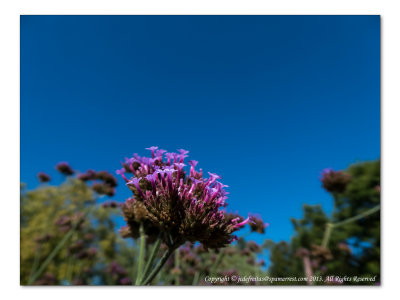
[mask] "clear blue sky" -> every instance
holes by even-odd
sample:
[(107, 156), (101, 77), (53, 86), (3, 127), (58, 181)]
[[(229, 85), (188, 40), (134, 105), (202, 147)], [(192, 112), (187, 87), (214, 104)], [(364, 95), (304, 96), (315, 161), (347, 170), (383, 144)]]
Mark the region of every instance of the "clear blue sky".
[[(230, 199), (228, 208), (241, 214), (258, 213), (271, 225), (266, 236), (275, 240), (288, 240), (293, 231), (289, 218), (301, 216), (302, 203), (321, 204), (328, 212), (331, 208), (330, 196), (320, 187), (319, 172), (326, 167), (341, 169), (355, 162), (380, 158), (380, 16), (21, 16), (21, 180), (33, 189), (37, 184), (36, 174), (40, 171), (48, 172), (58, 183), (62, 180), (53, 167), (58, 161), (68, 161), (73, 168), (83, 171), (90, 168), (115, 172), (123, 158), (137, 152), (142, 155), (149, 152), (143, 148), (155, 145), (171, 151), (181, 148), (190, 150), (190, 158), (199, 161), (199, 168), (222, 175), (224, 183), (229, 185)], [(131, 194), (121, 180), (115, 200), (122, 201)]]

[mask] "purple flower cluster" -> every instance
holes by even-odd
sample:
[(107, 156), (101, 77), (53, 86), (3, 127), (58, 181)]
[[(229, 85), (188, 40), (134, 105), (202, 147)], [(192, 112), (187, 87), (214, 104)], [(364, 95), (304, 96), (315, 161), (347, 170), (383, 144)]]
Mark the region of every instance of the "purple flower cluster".
[(102, 209), (103, 208), (117, 208), (121, 206), (121, 203), (119, 203), (115, 201), (108, 201), (101, 204)]
[(344, 242), (341, 242), (337, 244), (337, 248), (341, 251), (346, 252), (350, 254), (352, 253), (352, 251), (348, 244)]
[(83, 227), (85, 219), (84, 218), (83, 213), (79, 212), (71, 216), (65, 215), (60, 216), (56, 221), (55, 223), (58, 228), (58, 230), (64, 233), (67, 232), (72, 229), (73, 225), (73, 224), (77, 223), (75, 228), (80, 231)]
[(308, 260), (311, 268), (311, 271), (317, 271), (323, 274), (327, 271), (327, 269), (325, 265), (325, 263), (333, 259), (333, 258), (332, 254), (330, 250), (322, 246), (313, 244), (312, 246), (311, 244), (311, 251), (305, 248), (300, 248), (295, 252), (295, 256), (304, 260), (304, 259)]
[(331, 251), (329, 249), (322, 246), (313, 244), (312, 246), (311, 244), (311, 255), (313, 259), (312, 262), (318, 266), (322, 265), (327, 261), (332, 260), (333, 258)]
[(264, 223), (264, 222), (261, 217), (260, 217), (256, 215), (252, 215), (251, 217), (250, 215), (250, 220), (249, 224), (252, 232), (256, 232), (262, 234), (266, 233), (265, 232), (265, 230), (269, 225), (269, 223)]
[(49, 182), (51, 179), (51, 177), (47, 174), (43, 172), (39, 172), (37, 176), (40, 182), (45, 183), (45, 182)]
[[(242, 217), (229, 218), (223, 209), (227, 206), (226, 200), (228, 194), (225, 190), (226, 186), (218, 180), (222, 178), (218, 174), (209, 173), (209, 178), (203, 178), (203, 170), (196, 170), (197, 161), (192, 160), (188, 161), (190, 168), (187, 173), (185, 161), (188, 151), (179, 148), (178, 153), (170, 153), (155, 146), (146, 149), (151, 150), (151, 157), (141, 157), (136, 154), (131, 158), (127, 158), (123, 164), (123, 168), (116, 172), (123, 177), (134, 194), (134, 198), (127, 201), (123, 210), (128, 226), (134, 215), (131, 210), (127, 209), (128, 205), (134, 208), (133, 202), (141, 202), (145, 211), (145, 217), (164, 234), (164, 242), (168, 245), (177, 247), (187, 241), (192, 242), (200, 241), (206, 248), (217, 248), (226, 246), (237, 238), (231, 234), (248, 222), (249, 218), (244, 221)], [(128, 178), (125, 173), (132, 173), (134, 177)]]
[(121, 266), (117, 263), (118, 262), (112, 261), (108, 266), (106, 270), (107, 273), (112, 277), (113, 281), (118, 283), (120, 285), (130, 285), (133, 283), (132, 282), (131, 278), (127, 276), (128, 272)]
[(324, 190), (325, 188), (328, 192), (335, 193), (343, 193), (351, 179), (351, 175), (343, 171), (336, 171), (330, 168), (326, 168), (328, 169), (324, 169), (321, 173), (321, 179), (320, 177)]
[(62, 174), (68, 176), (73, 175), (75, 172), (70, 166), (67, 162), (61, 162), (56, 165), (56, 170), (60, 172)]
[(53, 238), (53, 235), (49, 234), (44, 234), (39, 236), (34, 239), (36, 243), (37, 242), (39, 244), (45, 243), (49, 241)]
[(96, 192), (97, 194), (102, 195), (106, 195), (112, 197), (115, 193), (115, 188), (117, 185), (117, 181), (115, 177), (111, 174), (106, 171), (99, 171), (97, 172), (93, 170), (88, 170), (84, 173), (82, 173), (78, 175), (78, 179), (79, 179), (85, 182), (92, 181), (92, 190)]
[(73, 243), (67, 248), (68, 254), (69, 255), (73, 255), (77, 258), (79, 259), (88, 258), (90, 259), (95, 257), (97, 253), (97, 249), (93, 247), (90, 247), (90, 241), (79, 239)]
[(34, 285), (42, 286), (43, 285), (55, 285), (57, 281), (57, 279), (55, 275), (51, 273), (45, 273), (41, 278), (35, 281)]

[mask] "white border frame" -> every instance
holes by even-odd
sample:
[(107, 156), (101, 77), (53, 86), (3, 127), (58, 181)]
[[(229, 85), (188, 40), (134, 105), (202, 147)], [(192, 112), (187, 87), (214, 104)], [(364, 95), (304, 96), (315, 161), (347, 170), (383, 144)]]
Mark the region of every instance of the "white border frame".
[[(396, 295), (398, 283), (396, 263), (399, 259), (399, 245), (397, 215), (400, 210), (399, 174), (400, 158), (399, 135), (396, 128), (400, 128), (399, 120), (400, 106), (399, 79), (398, 72), (400, 68), (399, 11), (395, 1), (357, 1), (347, 0), (325, 1), (297, 0), (285, 1), (223, 0), (179, 1), (153, 0), (143, 1), (129, 0), (95, 1), (75, 0), (63, 1), (45, 0), (37, 1), (2, 1), (0, 5), (0, 36), (1, 42), (0, 53), (0, 91), (1, 165), (0, 180), (3, 192), (0, 214), (1, 241), (0, 248), (1, 257), (0, 282), (2, 296), (35, 299), (56, 299), (60, 300), (75, 298), (82, 299), (94, 297), (99, 300), (122, 297), (132, 299), (144, 296), (151, 297), (197, 299), (222, 297), (232, 299), (243, 299), (255, 296), (276, 299), (288, 296), (293, 299), (304, 298), (310, 299), (314, 298), (335, 299), (341, 297), (348, 299), (359, 297), (366, 299), (375, 299), (379, 297), (388, 297), (392, 292)], [(19, 287), (19, 125), (19, 14), (196, 14), (285, 14), (328, 14), (381, 14), (381, 20), (382, 90), (381, 94), (382, 138), (382, 287), (243, 287), (219, 287), (198, 288), (182, 287), (153, 287), (149, 288), (117, 287)]]

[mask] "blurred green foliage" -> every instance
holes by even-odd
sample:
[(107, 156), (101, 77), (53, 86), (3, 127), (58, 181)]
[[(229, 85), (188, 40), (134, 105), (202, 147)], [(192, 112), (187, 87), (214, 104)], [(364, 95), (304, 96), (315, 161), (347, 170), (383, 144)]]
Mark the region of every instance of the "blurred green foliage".
[(64, 285), (77, 284), (119, 284), (119, 278), (111, 276), (106, 270), (113, 261), (130, 270), (135, 258), (135, 248), (131, 246), (117, 234), (113, 219), (120, 214), (119, 208), (104, 208), (97, 204), (97, 196), (86, 183), (74, 178), (69, 178), (59, 186), (44, 184), (33, 190), (28, 191), (22, 186), (21, 194), (20, 261), (21, 266), (20, 273), (20, 280), (23, 285), (27, 284), (39, 267), (56, 247), (62, 239), (72, 228), (72, 223), (81, 219), (81, 223), (64, 246), (51, 261), (42, 274), (36, 278), (33, 284), (60, 284)]
[[(262, 246), (243, 237), (231, 246), (217, 250), (205, 250), (201, 245), (186, 244), (182, 246), (169, 259), (161, 271), (150, 284), (155, 285), (211, 285), (205, 278), (210, 277), (240, 276), (305, 277), (305, 257), (310, 262), (313, 276), (378, 276), (377, 281), (380, 281), (380, 211), (333, 229), (327, 248), (321, 247), (328, 222), (338, 223), (358, 215), (380, 204), (380, 161), (353, 164), (346, 172), (352, 177), (343, 193), (331, 195), (335, 204), (334, 212), (331, 217), (325, 213), (320, 205), (303, 205), (303, 218), (291, 220), (296, 232), (289, 242), (266, 240)], [(134, 284), (137, 270), (138, 242), (132, 239), (123, 239), (118, 232), (117, 221), (122, 216), (118, 204), (104, 205), (104, 199), (99, 196), (88, 183), (70, 176), (60, 186), (54, 186), (44, 183), (31, 191), (21, 184), (21, 222), (20, 235), (21, 263), (20, 280), (22, 285), (129, 285)], [(269, 285), (269, 282), (256, 282), (240, 283), (229, 281), (220, 281), (212, 284), (225, 285)], [(270, 260), (269, 268), (265, 269), (262, 257), (265, 250), (269, 250)], [(149, 258), (153, 245), (148, 242), (145, 253), (145, 262)], [(272, 284), (294, 285), (307, 283), (286, 281)], [(377, 282), (346, 282), (343, 284), (374, 284)], [(161, 257), (166, 245), (161, 245), (156, 257)], [(327, 284), (322, 281), (313, 284)], [(61, 245), (59, 252), (54, 250)]]
[[(342, 284), (362, 284), (373, 285), (380, 281), (380, 211), (376, 212), (352, 222), (333, 228), (326, 251), (320, 247), (326, 228), (326, 224), (330, 218), (322, 209), (320, 205), (303, 205), (303, 219), (291, 219), (295, 232), (289, 243), (284, 241), (279, 243), (269, 240), (265, 241), (265, 247), (269, 248), (271, 264), (268, 271), (269, 275), (276, 277), (305, 276), (304, 265), (299, 250), (308, 252), (314, 276), (351, 276), (366, 277), (377, 276), (376, 282), (359, 282), (349, 281)], [(335, 224), (356, 216), (380, 204), (380, 161), (373, 161), (351, 165), (346, 172), (352, 176), (344, 192), (337, 194), (332, 194), (332, 199), (335, 203), (335, 209), (330, 221)], [(279, 283), (293, 285), (293, 282)], [(327, 284), (322, 281), (314, 284)]]
[[(32, 284), (37, 285), (129, 285), (135, 282), (137, 269), (138, 247), (138, 240), (123, 239), (117, 231), (117, 218), (122, 216), (118, 205), (104, 205), (104, 200), (100, 198), (87, 183), (72, 177), (67, 177), (66, 181), (58, 186), (51, 186), (47, 182), (32, 190), (27, 190), (25, 186), (21, 184), (21, 221), (20, 236), (21, 262), (20, 281), (22, 285)], [(203, 285), (208, 283), (204, 281), (205, 276), (221, 276), (230, 272), (250, 275), (262, 272), (257, 260), (257, 253), (249, 250), (245, 241), (241, 239), (238, 244), (218, 251), (205, 251), (201, 245), (183, 245), (175, 257), (171, 257), (161, 272), (153, 281), (152, 285)], [(35, 274), (68, 233), (72, 233), (71, 237), (56, 254), (40, 274), (35, 278)], [(146, 261), (150, 254), (152, 245), (148, 243), (146, 251)], [(76, 222), (80, 222), (75, 231), (72, 225)], [(162, 256), (162, 246), (157, 256)]]

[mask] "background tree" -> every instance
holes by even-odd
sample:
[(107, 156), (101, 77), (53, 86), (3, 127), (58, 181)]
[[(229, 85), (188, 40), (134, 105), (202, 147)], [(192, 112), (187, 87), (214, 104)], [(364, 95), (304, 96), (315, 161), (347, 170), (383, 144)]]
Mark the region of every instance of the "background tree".
[[(58, 186), (52, 186), (45, 182), (34, 190), (21, 189), (21, 225), (20, 229), (21, 239), (21, 269), (20, 276), (21, 284), (53, 285), (88, 284), (126, 284), (131, 275), (127, 270), (130, 270), (135, 258), (135, 248), (128, 245), (128, 241), (122, 239), (116, 231), (115, 219), (120, 213), (118, 204), (114, 202), (99, 203), (99, 199), (102, 195), (95, 191), (97, 185), (102, 183), (95, 183), (91, 186), (86, 182), (77, 178), (67, 177), (65, 182)], [(119, 268), (119, 275), (114, 277), (115, 269), (111, 268), (117, 264)], [(60, 246), (59, 250), (55, 251)]]
[[(303, 218), (298, 220), (294, 219), (291, 220), (295, 230), (295, 234), (289, 243), (284, 242), (276, 243), (270, 240), (266, 241), (265, 245), (270, 251), (271, 264), (268, 271), (270, 276), (278, 277), (305, 276), (305, 268), (303, 258), (306, 257), (309, 261), (314, 275), (356, 276), (360, 277), (377, 275), (377, 281), (380, 282), (380, 215), (379, 210), (380, 206), (380, 161), (371, 161), (352, 165), (345, 171), (336, 172), (332, 170), (325, 170), (322, 179), (323, 187), (332, 194), (332, 198), (334, 202), (334, 210), (330, 218), (325, 214), (320, 205), (303, 205)], [(352, 282), (343, 282), (343, 284), (376, 284), (376, 282)], [(334, 224), (327, 235), (327, 223)], [(316, 284), (327, 284), (322, 281)], [(302, 282), (297, 284), (307, 284)]]

